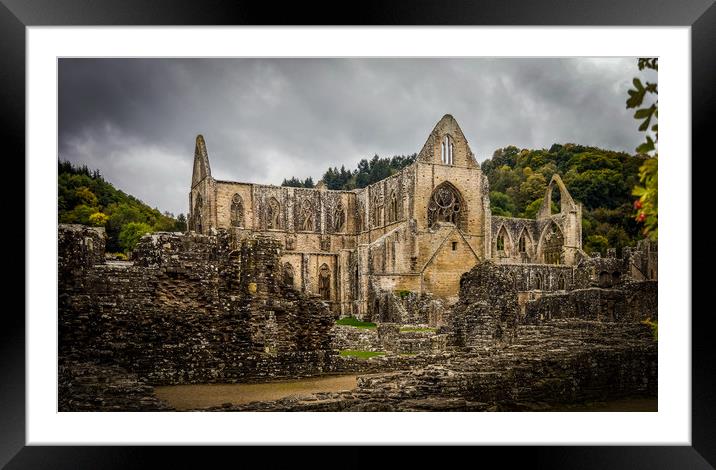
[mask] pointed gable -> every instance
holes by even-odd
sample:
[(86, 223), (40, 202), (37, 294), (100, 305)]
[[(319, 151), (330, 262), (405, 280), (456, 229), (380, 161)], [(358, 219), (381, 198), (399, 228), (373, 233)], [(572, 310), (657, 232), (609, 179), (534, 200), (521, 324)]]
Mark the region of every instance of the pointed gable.
[(211, 176), (211, 174), (206, 146), (203, 136), (201, 134), (196, 137), (192, 182), (192, 188), (204, 179)]
[(460, 127), (454, 117), (449, 114), (445, 114), (440, 120), (433, 129), (418, 156), (417, 161), (425, 163), (451, 165), (455, 166), (473, 168), (479, 167), (464, 135)]

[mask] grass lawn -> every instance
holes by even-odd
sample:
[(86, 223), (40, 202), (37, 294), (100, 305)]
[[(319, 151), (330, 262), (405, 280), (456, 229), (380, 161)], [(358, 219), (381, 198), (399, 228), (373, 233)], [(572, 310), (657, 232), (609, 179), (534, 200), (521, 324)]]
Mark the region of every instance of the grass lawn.
[(336, 323), (338, 325), (346, 325), (361, 328), (376, 328), (376, 324), (371, 322), (364, 322), (359, 320), (354, 317), (346, 317), (338, 320)]
[(343, 357), (356, 357), (360, 358), (365, 359), (372, 357), (385, 355), (385, 352), (364, 351), (362, 350), (341, 350), (339, 355)]

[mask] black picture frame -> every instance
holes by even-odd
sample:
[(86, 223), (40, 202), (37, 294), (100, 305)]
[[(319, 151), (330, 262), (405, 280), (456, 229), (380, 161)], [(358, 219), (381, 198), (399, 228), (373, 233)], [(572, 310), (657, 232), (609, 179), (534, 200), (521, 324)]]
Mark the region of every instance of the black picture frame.
[[(27, 26), (138, 25), (386, 25), (623, 26), (691, 26), (692, 100), (692, 155), (709, 155), (707, 130), (711, 110), (715, 103), (716, 64), (712, 47), (716, 44), (716, 7), (713, 0), (606, 0), (583, 2), (568, 0), (507, 0), (473, 1), (469, 0), (365, 1), (350, 6), (320, 1), (280, 3), (208, 0), (103, 1), (67, 0), (0, 0), (0, 95), (5, 171), (24, 183), (25, 127), (25, 30)], [(695, 312), (692, 321), (692, 446), (647, 446), (589, 447), (577, 446), (519, 447), (507, 450), (499, 447), (479, 447), (482, 462), (504, 461), (508, 453), (510, 464), (521, 460), (532, 468), (713, 468), (716, 463), (716, 395), (714, 391), (714, 352), (713, 329), (709, 328), (710, 308)], [(5, 308), (0, 332), (2, 384), (0, 388), (0, 464), (12, 468), (131, 468), (145, 466), (151, 457), (160, 456), (164, 466), (189, 462), (191, 449), (138, 447), (47, 447), (25, 446), (25, 320), (19, 308)], [(18, 250), (6, 249), (5, 262), (12, 266), (25, 266)], [(214, 461), (232, 450), (202, 448), (200, 454), (210, 453)], [(358, 461), (355, 447), (342, 457), (349, 465)], [(25, 225), (16, 223), (12, 232), (25, 234)], [(291, 449), (294, 459), (306, 455), (303, 450)], [(25, 243), (25, 253), (33, 248)]]

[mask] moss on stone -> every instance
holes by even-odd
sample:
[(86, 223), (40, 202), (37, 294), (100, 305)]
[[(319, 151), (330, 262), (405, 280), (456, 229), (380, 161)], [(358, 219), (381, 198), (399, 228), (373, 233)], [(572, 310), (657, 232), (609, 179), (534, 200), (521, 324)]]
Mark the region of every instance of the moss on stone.
[(359, 328), (374, 328), (378, 325), (374, 324), (376, 323), (360, 321), (354, 317), (346, 317), (338, 320), (336, 323), (338, 325), (342, 325), (351, 326)]
[(363, 359), (367, 359), (372, 357), (381, 356), (385, 355), (385, 352), (379, 351), (374, 351), (352, 350), (341, 350), (338, 354), (342, 357), (355, 357)]

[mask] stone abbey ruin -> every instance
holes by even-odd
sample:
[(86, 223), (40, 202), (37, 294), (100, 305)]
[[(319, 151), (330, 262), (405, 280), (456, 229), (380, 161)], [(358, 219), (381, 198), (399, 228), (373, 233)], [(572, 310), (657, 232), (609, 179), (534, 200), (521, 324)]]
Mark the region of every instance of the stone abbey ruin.
[[(344, 191), (283, 187), (216, 180), (212, 177), (204, 138), (197, 136), (190, 196), (189, 232), (145, 234), (127, 262), (105, 260), (103, 229), (74, 225), (59, 226), (59, 411), (173, 410), (153, 392), (158, 385), (264, 382), (343, 374), (358, 374), (356, 389), (242, 404), (228, 403), (202, 410), (355, 411), (437, 411), (530, 410), (560, 404), (638, 396), (657, 396), (657, 344), (645, 320), (657, 320), (657, 246), (646, 239), (618, 256), (611, 249), (604, 258), (581, 251), (581, 210), (557, 174), (552, 177), (536, 220), (491, 216), (488, 183), (455, 119), (447, 114), (436, 125), (414, 163), (396, 174), (363, 189)], [(375, 323), (375, 328), (360, 328), (335, 322), (344, 317)], [(368, 359), (338, 353), (350, 349), (377, 353)], [(559, 192), (559, 211), (552, 211), (553, 191)]]

